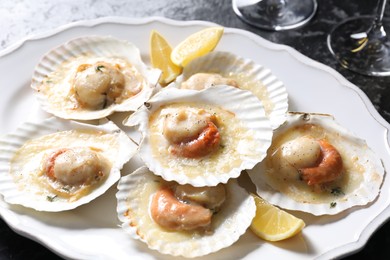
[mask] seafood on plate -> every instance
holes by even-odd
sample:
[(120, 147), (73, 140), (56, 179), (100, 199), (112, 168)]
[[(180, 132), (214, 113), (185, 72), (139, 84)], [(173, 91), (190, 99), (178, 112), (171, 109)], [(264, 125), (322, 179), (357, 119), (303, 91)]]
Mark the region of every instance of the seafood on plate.
[(36, 67), (33, 76), (31, 86), (37, 99), (44, 110), (56, 116), (66, 119), (87, 120), (103, 118), (117, 111), (134, 111), (146, 101), (154, 92), (160, 74), (159, 70), (150, 68), (141, 60), (140, 51), (135, 45), (127, 41), (105, 36), (86, 36), (71, 40), (53, 49), (44, 55)]
[(103, 194), (114, 184), (118, 181), (121, 175), (120, 171), (125, 163), (137, 152), (137, 146), (128, 136), (113, 123), (106, 120), (99, 125), (91, 125), (60, 119), (54, 117), (38, 122), (26, 122), (14, 132), (1, 139), (2, 150), (0, 154), (1, 158), (0, 192), (7, 203), (20, 205), (40, 211), (49, 211), (53, 212), (73, 209), (94, 199)]
[(275, 131), (271, 146), (268, 151), (267, 158), (253, 169), (248, 171), (250, 177), (256, 185), (258, 194), (271, 203), (287, 209), (305, 211), (315, 215), (336, 214), (352, 207), (365, 205), (372, 201), (378, 196), (384, 176), (383, 164), (366, 142), (336, 122), (333, 116), (325, 114), (289, 112), (285, 123)]
[(124, 126), (136, 126), (142, 135), (139, 151), (140, 156), (151, 171), (169, 181), (173, 180), (181, 184), (190, 184), (194, 186), (214, 186), (220, 183), (225, 183), (231, 178), (238, 177), (242, 170), (250, 169), (264, 158), (272, 138), (272, 130), (269, 119), (265, 115), (261, 102), (250, 92), (224, 85), (222, 85), (200, 91), (179, 89), (168, 87), (162, 90), (153, 97), (140, 109), (125, 119)]
[(217, 51), (213, 51), (190, 62), (183, 69), (182, 74), (177, 78), (175, 82), (171, 84), (178, 88), (199, 90), (217, 85), (230, 85), (245, 90), (251, 91), (263, 104), (266, 115), (269, 117), (273, 129), (275, 129), (284, 122), (286, 113), (288, 109), (288, 94), (285, 85), (268, 69), (250, 59), (241, 57), (229, 52)]
[(193, 257), (203, 256), (229, 246), (238, 240), (240, 236), (246, 232), (256, 212), (256, 208), (253, 197), (239, 185), (235, 179), (231, 180), (226, 184), (220, 184), (210, 187), (194, 187), (188, 184), (181, 185), (173, 181), (167, 181), (149, 171), (144, 165), (132, 173), (121, 178), (118, 184), (118, 191), (116, 195), (118, 201), (117, 206), (118, 217), (122, 223), (121, 227), (134, 239), (138, 239), (146, 243), (150, 249), (156, 250), (162, 253), (176, 256)]

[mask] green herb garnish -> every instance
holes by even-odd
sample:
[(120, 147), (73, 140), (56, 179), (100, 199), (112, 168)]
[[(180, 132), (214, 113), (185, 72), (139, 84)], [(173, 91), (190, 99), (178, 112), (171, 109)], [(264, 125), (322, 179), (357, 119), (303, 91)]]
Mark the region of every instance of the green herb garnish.
[(53, 200), (58, 196), (56, 195), (52, 196), (47, 196), (46, 199), (51, 202), (55, 201)]
[(336, 196), (344, 195), (344, 192), (342, 191), (340, 187), (335, 187), (337, 188), (333, 188), (331, 191), (331, 195), (332, 194)]
[(96, 68), (97, 73), (98, 72), (102, 72), (102, 69), (105, 67), (102, 65), (98, 65)]

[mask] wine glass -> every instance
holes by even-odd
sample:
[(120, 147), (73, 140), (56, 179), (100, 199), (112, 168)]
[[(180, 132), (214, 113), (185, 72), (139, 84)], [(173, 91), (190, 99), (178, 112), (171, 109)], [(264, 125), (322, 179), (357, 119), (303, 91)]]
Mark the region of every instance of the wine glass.
[(363, 16), (351, 18), (344, 21), (337, 25), (328, 35), (327, 42), (329, 50), (342, 66), (348, 69), (364, 75), (375, 76), (390, 76), (390, 46), (385, 29), (383, 25), (383, 18), (387, 0), (378, 0), (376, 16)]
[(305, 24), (314, 16), (317, 9), (317, 0), (232, 0), (233, 9), (240, 19), (247, 23), (259, 28), (276, 31), (291, 29), (299, 27)]

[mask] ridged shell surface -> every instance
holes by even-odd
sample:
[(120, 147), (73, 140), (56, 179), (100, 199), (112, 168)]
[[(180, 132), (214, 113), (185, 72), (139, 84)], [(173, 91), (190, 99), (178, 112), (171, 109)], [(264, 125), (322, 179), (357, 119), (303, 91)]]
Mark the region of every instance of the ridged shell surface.
[[(228, 86), (218, 86), (200, 91), (179, 89), (168, 86), (149, 100), (147, 104), (124, 120), (124, 125), (137, 127), (142, 136), (139, 149), (139, 155), (151, 171), (169, 181), (173, 180), (181, 184), (190, 184), (194, 186), (214, 186), (220, 183), (226, 183), (229, 179), (238, 177), (242, 170), (250, 169), (258, 163), (265, 157), (272, 138), (272, 129), (269, 119), (265, 116), (264, 109), (261, 103), (251, 92)], [(204, 156), (197, 158), (182, 158), (169, 153), (169, 144), (164, 135), (162, 127), (166, 116), (177, 107), (185, 111), (193, 109), (203, 110), (212, 115), (219, 117), (218, 121), (221, 143), (216, 152), (209, 156)]]
[(150, 249), (156, 250), (163, 254), (167, 254), (177, 256), (182, 256), (190, 258), (203, 256), (229, 246), (238, 240), (241, 235), (244, 234), (250, 225), (256, 211), (256, 207), (253, 198), (242, 188), (237, 184), (236, 180), (230, 180), (226, 185), (227, 197), (220, 211), (212, 217), (212, 234), (203, 235), (189, 232), (169, 231), (156, 224), (151, 217), (149, 211), (150, 199), (157, 190), (162, 179), (152, 173), (145, 167), (141, 167), (134, 172), (121, 178), (118, 184), (118, 191), (116, 195), (118, 201), (117, 208), (118, 218), (122, 223), (122, 227), (132, 238), (140, 240), (147, 244)]
[[(61, 118), (67, 119), (86, 120), (103, 118), (117, 111), (134, 111), (146, 101), (152, 95), (155, 90), (160, 71), (149, 67), (141, 60), (140, 52), (138, 48), (130, 42), (107, 36), (87, 36), (74, 39), (55, 48), (45, 54), (37, 65), (33, 74), (31, 86), (43, 110)], [(101, 89), (91, 90), (94, 84), (99, 83)], [(111, 78), (111, 85), (107, 85), (108, 74)], [(110, 95), (114, 101), (107, 102)], [(95, 74), (91, 76), (93, 68), (95, 68)], [(104, 77), (96, 77), (105, 73)], [(90, 78), (94, 78), (93, 85)], [(107, 68), (111, 68), (109, 73)]]
[[(89, 202), (105, 193), (108, 189), (118, 181), (121, 175), (120, 171), (125, 163), (137, 152), (137, 146), (132, 140), (112, 122), (105, 120), (98, 125), (90, 125), (53, 117), (42, 121), (28, 122), (21, 125), (16, 131), (1, 138), (0, 165), (0, 192), (7, 203), (20, 205), (40, 211), (49, 211), (53, 212), (73, 209)], [(41, 178), (43, 157), (47, 154), (58, 149), (70, 149), (76, 147), (90, 147), (106, 160), (109, 166), (107, 176), (100, 182), (74, 199), (63, 198), (53, 191), (54, 186), (48, 185), (45, 178)], [(68, 191), (63, 188), (59, 193)]]
[(176, 87), (181, 88), (183, 82), (187, 81), (192, 75), (199, 73), (207, 73), (218, 74), (222, 76), (233, 80), (237, 82), (239, 88), (251, 91), (256, 96), (262, 101), (266, 114), (270, 118), (273, 130), (283, 123), (285, 119), (285, 114), (288, 109), (288, 94), (285, 85), (273, 74), (271, 70), (249, 59), (241, 57), (229, 52), (215, 51), (192, 61), (183, 69), (182, 75), (178, 77), (174, 84)]
[[(289, 112), (285, 123), (278, 129), (274, 133), (272, 144), (268, 152), (267, 158), (251, 170), (248, 170), (249, 175), (256, 186), (258, 194), (271, 203), (286, 209), (302, 211), (317, 215), (333, 215), (353, 207), (366, 205), (374, 200), (379, 194), (385, 172), (381, 160), (362, 138), (357, 137), (354, 133), (337, 123), (333, 116), (325, 114)], [(343, 168), (339, 177), (329, 182), (310, 186), (303, 180), (298, 169), (289, 166), (289, 162), (279, 155), (284, 150), (283, 145), (302, 137), (309, 137), (318, 140), (325, 140), (333, 146), (341, 154)], [(303, 156), (307, 153), (311, 153), (310, 149), (298, 153)], [(328, 163), (323, 162), (322, 166), (327, 167)], [(313, 178), (320, 178), (320, 175), (313, 176)]]

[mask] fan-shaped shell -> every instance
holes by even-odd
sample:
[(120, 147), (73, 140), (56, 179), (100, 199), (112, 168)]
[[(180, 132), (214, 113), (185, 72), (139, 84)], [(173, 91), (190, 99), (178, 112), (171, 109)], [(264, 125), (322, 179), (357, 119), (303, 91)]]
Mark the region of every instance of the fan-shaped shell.
[(219, 212), (213, 216), (212, 223), (212, 234), (206, 234), (191, 232), (169, 231), (161, 227), (156, 223), (152, 219), (149, 212), (150, 199), (157, 190), (163, 181), (160, 177), (155, 175), (145, 167), (141, 167), (136, 171), (121, 178), (118, 184), (118, 192), (116, 195), (118, 202), (117, 207), (118, 217), (122, 223), (122, 228), (133, 238), (138, 239), (146, 243), (150, 249), (157, 250), (162, 253), (176, 256), (193, 257), (199, 257), (219, 250), (229, 246), (238, 240), (240, 236), (244, 233), (250, 225), (256, 211), (256, 207), (253, 198), (242, 188), (237, 184), (236, 180), (230, 180), (226, 185), (227, 197)]
[[(37, 99), (44, 110), (56, 116), (66, 119), (71, 119), (86, 120), (103, 118), (111, 114), (116, 111), (134, 111), (148, 99), (154, 92), (160, 72), (159, 70), (149, 68), (141, 59), (140, 52), (138, 48), (133, 44), (127, 41), (117, 39), (112, 37), (94, 36), (85, 36), (87, 37), (76, 38), (57, 47), (45, 54), (36, 67), (33, 76), (31, 86)], [(105, 89), (99, 90), (99, 96), (92, 98), (89, 89), (84, 87), (88, 92), (85, 93), (80, 90), (76, 90), (75, 84), (78, 73), (95, 64), (110, 64), (125, 76), (121, 79), (123, 83), (120, 94), (115, 93), (115, 102), (106, 105), (108, 95), (105, 91), (112, 91)], [(105, 97), (101, 104), (94, 108), (88, 107), (80, 101), (80, 96), (85, 99), (89, 99), (88, 102), (97, 102), (96, 99)], [(97, 74), (102, 71), (103, 65), (100, 65), (95, 68)], [(80, 83), (86, 85), (90, 79), (86, 79)], [(99, 82), (104, 82), (101, 78)]]
[(178, 77), (174, 84), (179, 88), (182, 88), (182, 83), (188, 80), (193, 75), (199, 73), (214, 73), (233, 80), (236, 82), (239, 88), (250, 91), (262, 101), (265, 111), (271, 122), (273, 130), (275, 129), (284, 122), (286, 113), (288, 109), (288, 94), (285, 86), (270, 70), (261, 65), (256, 63), (252, 60), (238, 56), (228, 52), (214, 51), (190, 62), (183, 70), (182, 75)]
[[(271, 203), (287, 209), (303, 211), (316, 215), (322, 215), (326, 214), (333, 215), (355, 206), (367, 205), (378, 196), (384, 176), (384, 169), (381, 161), (363, 139), (359, 138), (349, 130), (337, 123), (333, 116), (325, 114), (305, 113), (291, 113), (287, 113), (287, 120), (281, 127), (274, 132), (273, 140), (266, 159), (248, 172), (250, 177), (256, 186), (258, 194)], [(283, 149), (282, 145), (289, 141), (303, 136), (310, 136), (317, 140), (321, 139), (325, 140), (335, 147), (341, 156), (343, 167), (341, 176), (335, 180), (319, 185), (310, 186), (301, 179), (298, 169), (287, 172), (292, 176), (282, 175), (283, 169), (289, 169), (284, 166), (283, 158), (276, 155)]]
[[(122, 167), (137, 151), (137, 145), (112, 122), (106, 120), (99, 125), (92, 125), (64, 120), (53, 117), (40, 122), (27, 122), (23, 124), (14, 132), (1, 138), (0, 169), (0, 192), (7, 203), (20, 205), (42, 211), (60, 211), (72, 209), (87, 203), (106, 192), (111, 186), (119, 180)], [(75, 199), (66, 197), (62, 197), (53, 191), (51, 186), (47, 185), (46, 179), (41, 177), (42, 163), (46, 154), (58, 149), (90, 147), (108, 162), (109, 167), (107, 176)]]
[[(151, 98), (146, 105), (141, 108), (124, 121), (124, 125), (131, 126), (137, 126), (142, 135), (139, 151), (140, 156), (151, 171), (169, 181), (173, 180), (181, 184), (190, 184), (194, 186), (214, 186), (220, 183), (226, 183), (229, 179), (238, 177), (242, 170), (251, 168), (264, 158), (272, 138), (272, 131), (269, 120), (265, 115), (261, 102), (250, 92), (228, 86), (218, 86), (200, 91), (169, 88), (164, 89)], [(221, 145), (213, 155), (197, 158), (180, 158), (171, 154), (169, 150), (169, 144), (163, 134), (162, 126), (167, 109), (176, 109), (176, 107), (187, 109), (203, 109), (209, 113), (220, 117), (220, 123)]]

